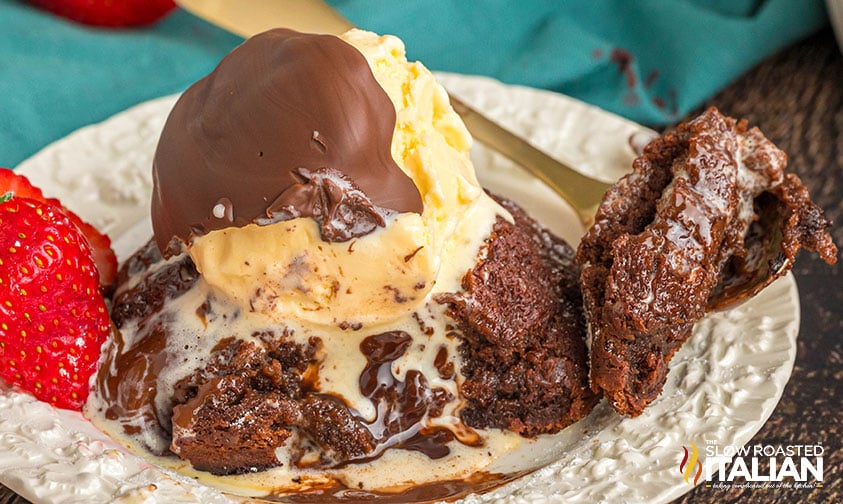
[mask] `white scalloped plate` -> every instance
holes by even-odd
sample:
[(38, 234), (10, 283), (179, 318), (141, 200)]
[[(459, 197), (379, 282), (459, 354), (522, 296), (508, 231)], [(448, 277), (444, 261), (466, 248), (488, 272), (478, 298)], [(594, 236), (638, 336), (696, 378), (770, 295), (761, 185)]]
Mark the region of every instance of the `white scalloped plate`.
[[(723, 446), (746, 444), (770, 416), (792, 371), (799, 323), (799, 301), (794, 279), (788, 275), (739, 308), (706, 317), (673, 360), (664, 393), (637, 419), (622, 419), (603, 402), (587, 418), (556, 436), (548, 437), (513, 455), (515, 465), (545, 465), (541, 469), (489, 493), (465, 497), (464, 503), (497, 502), (668, 502), (691, 489), (679, 471), (683, 445), (713, 443)], [(77, 413), (56, 410), (0, 383), (0, 482), (37, 503), (104, 502), (182, 502), (227, 503), (239, 500), (153, 465), (121, 448)], [(151, 187), (150, 168), (155, 143), (175, 97), (166, 97), (138, 105), (102, 123), (82, 129), (49, 146), (19, 166), (19, 171), (115, 238), (117, 253), (123, 259), (147, 236), (143, 223), (147, 217)], [(542, 148), (586, 173), (607, 180), (617, 179), (631, 164), (630, 135), (646, 130), (636, 124), (560, 95), (528, 88), (508, 86), (483, 78), (443, 74), (439, 77), (449, 90)], [(477, 146), (472, 153), (481, 179), (492, 189), (510, 196), (574, 245), (582, 232), (574, 215), (558, 197), (499, 156)]]

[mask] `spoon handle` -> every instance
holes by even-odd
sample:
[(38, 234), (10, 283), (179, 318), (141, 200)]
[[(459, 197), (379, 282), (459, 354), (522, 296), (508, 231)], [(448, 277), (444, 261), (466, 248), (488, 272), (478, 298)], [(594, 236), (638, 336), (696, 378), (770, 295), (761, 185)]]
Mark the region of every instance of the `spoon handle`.
[(602, 199), (603, 195), (609, 188), (609, 184), (587, 176), (554, 158), (531, 144), (523, 138), (511, 132), (463, 102), (451, 95), (450, 100), (453, 108), (459, 114), (474, 138), (488, 147), (498, 152), (525, 169), (548, 186), (567, 201), (577, 213), (582, 223), (587, 227), (592, 223), (596, 209)]

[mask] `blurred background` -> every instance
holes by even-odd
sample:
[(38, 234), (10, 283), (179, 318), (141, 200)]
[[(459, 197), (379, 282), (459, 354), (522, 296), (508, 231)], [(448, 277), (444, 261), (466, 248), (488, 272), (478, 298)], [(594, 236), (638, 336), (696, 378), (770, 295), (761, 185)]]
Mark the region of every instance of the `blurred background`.
[[(328, 0), (356, 25), (381, 33), (395, 33), (407, 43), (408, 55), (434, 70), (491, 76), (507, 83), (547, 89), (564, 93), (650, 126), (671, 125), (769, 55), (828, 26), (826, 4), (821, 0), (574, 0), (562, 2), (523, 0), (392, 2), (373, 0)], [(0, 123), (0, 165), (12, 167), (47, 144), (84, 125), (97, 122), (141, 101), (181, 91), (206, 73), (242, 40), (173, 7), (172, 0), (126, 0), (146, 7), (144, 12), (86, 15), (79, 6), (120, 2), (67, 0), (0, 0), (0, 96), (4, 97)], [(96, 27), (66, 20), (66, 16), (102, 24), (142, 22), (144, 26)], [(63, 17), (32, 7), (32, 3), (60, 13)]]

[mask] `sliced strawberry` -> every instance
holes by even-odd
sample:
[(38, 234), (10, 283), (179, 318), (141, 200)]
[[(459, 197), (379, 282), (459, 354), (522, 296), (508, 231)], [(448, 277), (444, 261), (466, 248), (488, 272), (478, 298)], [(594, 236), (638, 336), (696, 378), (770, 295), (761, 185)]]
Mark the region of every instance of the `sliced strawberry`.
[(0, 202), (13, 196), (29, 198), (42, 201), (45, 199), (41, 190), (31, 184), (29, 180), (24, 176), (20, 175), (9, 169), (0, 167)]
[(117, 259), (115, 254), (111, 247), (111, 241), (108, 236), (100, 232), (92, 225), (84, 221), (71, 211), (65, 208), (65, 211), (72, 222), (77, 225), (87, 240), (99, 275), (100, 288), (105, 292), (109, 292), (113, 287), (117, 279), (118, 265)]
[(0, 204), (0, 293), (0, 378), (31, 393), (37, 398), (63, 408), (80, 410), (88, 395), (90, 377), (95, 372), (102, 344), (110, 333), (111, 325), (103, 296), (100, 292), (98, 275), (87, 240), (61, 207), (51, 203), (27, 198), (14, 197)]
[(45, 202), (61, 207), (72, 221), (78, 226), (87, 239), (92, 251), (99, 275), (101, 289), (105, 292), (110, 291), (116, 281), (117, 273), (117, 259), (111, 247), (111, 242), (110, 238), (82, 219), (76, 214), (62, 205), (57, 199), (45, 197), (40, 189), (36, 187), (24, 176), (5, 168), (0, 168), (0, 202), (11, 197), (23, 197)]
[(77, 22), (95, 26), (118, 27), (138, 26), (150, 24), (158, 20), (175, 8), (174, 0), (28, 0), (32, 5), (60, 16)]

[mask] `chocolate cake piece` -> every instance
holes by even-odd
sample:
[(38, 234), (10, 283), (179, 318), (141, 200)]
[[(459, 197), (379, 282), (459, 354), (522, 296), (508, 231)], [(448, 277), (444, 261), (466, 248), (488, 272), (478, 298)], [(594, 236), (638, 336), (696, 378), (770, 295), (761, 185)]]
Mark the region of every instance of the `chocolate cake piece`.
[(574, 253), (570, 246), (541, 226), (511, 201), (499, 200), (514, 217), (514, 224), (499, 217), (477, 263), (465, 276), (462, 283), (466, 293), (442, 295), (438, 300), (449, 305), (449, 313), (457, 323), (456, 335), (464, 340), (460, 347), (464, 380), (460, 390), (467, 402), (461, 413), (462, 420), (471, 427), (508, 429), (525, 436), (557, 432), (588, 414), (599, 398), (589, 390), (585, 330), (578, 279), (579, 271), (573, 260)]
[[(802, 247), (818, 253), (829, 265), (837, 261), (837, 249), (830, 236), (825, 230), (829, 224), (821, 209), (811, 201), (808, 191), (796, 174), (785, 173), (782, 183), (759, 195), (754, 202), (755, 213), (760, 217), (751, 223), (744, 238), (744, 247), (727, 258), (720, 272), (720, 276), (708, 303), (708, 310), (725, 308), (731, 304), (730, 300), (734, 298), (746, 299), (760, 292), (767, 284), (758, 282), (758, 278), (783, 276), (792, 266)], [(770, 261), (768, 250), (777, 252)], [(747, 285), (756, 285), (751, 289), (747, 289)]]
[[(284, 445), (293, 432), (286, 426), (295, 424), (301, 418), (296, 403), (275, 392), (262, 393), (250, 388), (247, 377), (236, 375), (216, 377), (204, 383), (189, 401), (174, 408), (172, 417), (173, 433), (172, 451), (184, 459), (191, 461), (194, 468), (216, 474), (230, 474), (258, 471), (279, 465), (274, 450)], [(245, 422), (249, 428), (243, 428), (240, 424)]]
[[(606, 194), (596, 214), (595, 221), (582, 240), (575, 259), (583, 267), (581, 276), (585, 310), (590, 330), (590, 380), (593, 391), (602, 393), (619, 413), (637, 417), (662, 391), (671, 357), (689, 337), (696, 322), (705, 314), (728, 278), (740, 285), (765, 257), (772, 235), (780, 236), (782, 251), (791, 261), (801, 246), (818, 251), (827, 262), (835, 262), (836, 251), (826, 230), (829, 225), (795, 175), (783, 175), (787, 157), (755, 128), (747, 129), (746, 122), (725, 117), (712, 107), (699, 117), (652, 141), (633, 163), (633, 172), (619, 180)], [(760, 228), (771, 220), (757, 217), (771, 210), (783, 216), (781, 229)]]
[[(110, 313), (112, 320), (118, 328), (133, 320), (144, 320), (162, 309), (166, 301), (183, 293), (193, 286), (200, 276), (189, 256), (183, 256), (174, 263), (151, 273), (150, 268), (154, 265), (160, 265), (163, 260), (162, 256), (154, 241), (150, 240), (130, 257), (121, 267), (118, 273), (117, 285), (124, 287), (117, 290), (113, 302), (113, 307)], [(130, 276), (142, 273), (148, 275), (142, 286), (126, 288), (130, 281)]]
[(316, 363), (315, 356), (319, 343), (315, 341), (305, 347), (266, 338), (264, 345), (233, 339), (222, 343), (212, 362), (177, 384), (172, 419), (172, 451), (192, 463), (195, 468), (218, 474), (251, 472), (277, 466), (276, 449), (285, 446), (291, 453), (291, 461), (300, 466), (329, 466), (367, 457), (375, 451), (379, 442), (362, 420), (358, 417), (338, 398), (318, 393), (310, 388), (304, 379), (309, 374), (308, 367)]

